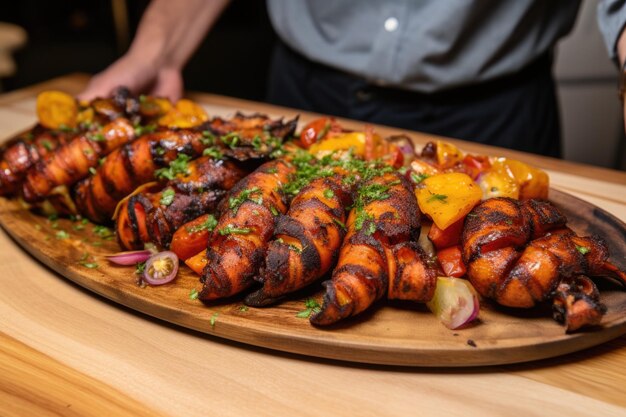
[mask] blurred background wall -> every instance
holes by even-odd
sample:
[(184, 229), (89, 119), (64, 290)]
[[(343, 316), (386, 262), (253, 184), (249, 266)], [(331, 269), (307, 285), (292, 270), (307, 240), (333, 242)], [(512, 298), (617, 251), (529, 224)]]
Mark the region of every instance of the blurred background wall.
[[(0, 10), (0, 22), (14, 23), (25, 30), (29, 38), (24, 45), (11, 53), (15, 66), (13, 71), (3, 73), (0, 58), (0, 86), (5, 92), (73, 72), (94, 73), (100, 71), (123, 53), (132, 37), (148, 0), (70, 0), (49, 2), (41, 0), (21, 0), (17, 2), (4, 2)], [(583, 5), (574, 32), (561, 43), (557, 53), (555, 69), (561, 104), (565, 159), (607, 167), (626, 169), (626, 151), (621, 110), (616, 91), (616, 70), (608, 58), (598, 30), (595, 15), (596, 1), (585, 1)], [(267, 68), (275, 36), (268, 20), (264, 0), (234, 0), (185, 69), (186, 88), (255, 100), (263, 100)], [(2, 34), (0, 25), (0, 48), (2, 48)]]

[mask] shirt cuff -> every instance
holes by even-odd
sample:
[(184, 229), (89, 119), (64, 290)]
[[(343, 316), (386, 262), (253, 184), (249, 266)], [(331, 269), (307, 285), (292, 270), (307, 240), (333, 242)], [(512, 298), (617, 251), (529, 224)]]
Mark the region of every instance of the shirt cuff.
[(618, 39), (626, 23), (626, 0), (603, 0), (598, 3), (597, 14), (599, 27), (604, 39), (605, 45), (609, 53), (611, 59), (618, 64), (617, 47)]

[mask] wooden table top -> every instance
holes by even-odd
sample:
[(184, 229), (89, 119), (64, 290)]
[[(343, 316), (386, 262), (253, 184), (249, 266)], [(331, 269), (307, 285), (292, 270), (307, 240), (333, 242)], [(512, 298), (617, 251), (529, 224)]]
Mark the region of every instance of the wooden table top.
[[(0, 288), (0, 416), (101, 416), (196, 416), (288, 415), (309, 416), (332, 415), (394, 416), (441, 414), (465, 416), (509, 415), (625, 416), (626, 410), (626, 336), (589, 350), (553, 359), (518, 365), (461, 369), (428, 369), (362, 365), (298, 356), (235, 343), (176, 327), (117, 305), (78, 286), (43, 266), (13, 242), (4, 231), (0, 231), (0, 263), (3, 267)], [(552, 186), (600, 206), (626, 222), (626, 173), (453, 140), (465, 151), (514, 157), (548, 170)], [(44, 89), (58, 89), (77, 94), (87, 81), (84, 75), (72, 75), (0, 96), (0, 138), (5, 138), (35, 123), (35, 95)], [(205, 94), (190, 94), (191, 98), (206, 104), (209, 114), (228, 115), (238, 110), (288, 116), (299, 114), (307, 121), (313, 114), (230, 98)], [(432, 136), (410, 133), (420, 144)], [(379, 128), (381, 134), (402, 132), (395, 128)], [(345, 125), (359, 127), (362, 123), (346, 121)]]

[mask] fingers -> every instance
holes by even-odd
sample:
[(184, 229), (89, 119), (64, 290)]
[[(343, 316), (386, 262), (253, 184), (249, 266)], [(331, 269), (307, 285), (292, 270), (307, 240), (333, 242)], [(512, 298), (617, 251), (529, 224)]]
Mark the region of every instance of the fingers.
[(158, 72), (155, 84), (152, 88), (151, 94), (158, 97), (164, 97), (169, 98), (172, 102), (176, 102), (182, 97), (183, 91), (183, 80), (181, 72), (176, 69), (169, 69), (162, 69)]
[(124, 86), (134, 93), (148, 92), (149, 87), (156, 84), (157, 70), (149, 65), (138, 59), (134, 59), (130, 57), (124, 56), (103, 71), (92, 77), (85, 90), (76, 97), (82, 100), (91, 100), (100, 97), (107, 97), (116, 88), (120, 86)]
[(136, 94), (143, 93), (151, 94), (158, 97), (164, 97), (176, 102), (182, 97), (183, 91), (183, 80), (180, 70), (167, 68), (156, 71), (149, 71), (138, 66), (132, 66), (119, 61), (104, 71), (94, 76), (90, 81), (84, 91), (77, 96), (81, 100), (85, 100), (89, 101), (99, 97), (106, 97), (110, 95), (114, 89), (120, 86), (125, 86), (132, 92)]

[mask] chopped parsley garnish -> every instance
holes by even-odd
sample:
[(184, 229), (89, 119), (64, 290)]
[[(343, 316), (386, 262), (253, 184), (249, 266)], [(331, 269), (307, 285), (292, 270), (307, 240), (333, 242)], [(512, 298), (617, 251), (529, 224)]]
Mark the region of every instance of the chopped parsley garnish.
[(316, 314), (320, 312), (321, 311), (321, 307), (320, 305), (315, 299), (311, 298), (307, 298), (305, 301), (305, 309), (297, 313), (296, 316), (298, 318), (309, 318), (312, 314)]
[(236, 132), (231, 132), (221, 137), (220, 138), (220, 139), (222, 143), (228, 146), (232, 149), (236, 148), (238, 143), (240, 142), (240, 138), (238, 133)]
[(160, 204), (165, 206), (169, 206), (174, 201), (175, 193), (175, 191), (171, 188), (169, 188), (164, 191), (163, 192), (160, 200)]
[(86, 136), (89, 140), (97, 142), (102, 142), (106, 141), (106, 140), (105, 136), (101, 133), (88, 133)]
[(97, 173), (97, 172), (96, 168), (92, 167), (88, 167), (90, 168), (88, 170), (91, 175), (96, 175)]
[(53, 150), (53, 146), (51, 142), (49, 140), (45, 139), (40, 141), (41, 145), (49, 152)]
[(223, 159), (223, 154), (219, 148), (214, 146), (210, 146), (212, 147), (205, 148), (203, 151), (203, 156), (209, 156), (213, 158), (214, 159)]
[(254, 188), (244, 190), (240, 192), (238, 196), (229, 198), (229, 207), (235, 215), (239, 208), (245, 201), (249, 200), (254, 202), (259, 205), (263, 203), (263, 199), (262, 196), (254, 197), (253, 195), (261, 192), (260, 187), (252, 187)]
[(158, 179), (164, 179), (173, 180), (178, 174), (189, 175), (188, 163), (192, 158), (188, 155), (180, 153), (178, 154), (176, 159), (170, 162), (168, 168), (161, 168), (155, 171), (155, 177)]
[(260, 150), (260, 149), (262, 145), (262, 140), (260, 136), (258, 135), (256, 136), (255, 136), (251, 142), (252, 145), (254, 150)]
[(273, 216), (277, 216), (279, 215), (279, 211), (274, 206), (270, 206), (270, 212), (271, 212)]
[(135, 274), (140, 275), (144, 273), (146, 265), (146, 262), (140, 262), (136, 264)]
[(429, 175), (422, 173), (418, 174), (414, 172), (413, 171), (410, 175), (412, 180), (415, 184), (419, 184), (420, 183), (425, 179), (429, 177)]
[(590, 249), (588, 247), (576, 245), (576, 247), (577, 251), (583, 255), (585, 255), (590, 252)]
[(84, 155), (88, 157), (93, 155), (94, 153), (92, 149), (84, 149), (83, 152)]
[(219, 313), (215, 312), (210, 318), (210, 324), (212, 328), (215, 326), (217, 319), (219, 315)]
[(157, 126), (153, 124), (143, 126), (138, 124), (134, 126), (134, 132), (136, 136), (141, 136), (148, 133), (152, 133), (156, 130)]
[(70, 236), (67, 232), (63, 230), (60, 230), (56, 232), (55, 237), (60, 240), (68, 239)]
[(248, 306), (244, 305), (242, 305), (238, 307), (238, 310), (241, 312), (247, 312), (249, 310)]
[(344, 223), (338, 219), (337, 218), (333, 218), (333, 221), (345, 231), (347, 228), (345, 224), (346, 223)]
[(216, 218), (212, 215), (209, 215), (206, 221), (199, 225), (188, 227), (185, 229), (190, 233), (196, 233), (207, 230), (207, 231), (211, 231), (217, 226), (218, 222)]
[(202, 132), (202, 136), (200, 139), (201, 143), (205, 146), (211, 146), (215, 144), (215, 135), (213, 135), (210, 131), (206, 130)]
[(361, 230), (363, 227), (366, 221), (368, 221), (372, 222), (376, 219), (370, 214), (361, 209), (361, 210), (357, 209), (357, 214), (356, 216), (354, 226), (355, 224), (355, 230)]
[(323, 194), (325, 198), (330, 199), (334, 197), (335, 196), (334, 192), (330, 189), (326, 189)]
[(444, 203), (444, 204), (447, 203), (447, 199), (448, 197), (447, 195), (439, 194), (432, 194), (427, 200), (428, 203), (435, 202), (433, 201), (438, 201)]
[(253, 230), (249, 228), (238, 228), (231, 224), (228, 224), (227, 226), (219, 230), (219, 234), (223, 236), (225, 235), (234, 234), (247, 234), (249, 233)]
[(392, 186), (399, 184), (399, 180), (385, 184), (373, 183), (365, 185), (359, 189), (355, 200), (354, 207), (356, 211), (355, 224), (355, 230), (361, 230), (367, 221), (369, 221), (364, 233), (370, 235), (376, 231), (375, 217), (365, 211), (365, 206), (374, 201), (384, 200), (390, 197), (389, 191)]
[(190, 292), (189, 297), (192, 300), (194, 300), (198, 299), (199, 293), (197, 290), (198, 289), (193, 288)]
[(59, 131), (66, 133), (71, 133), (76, 131), (77, 130), (73, 128), (64, 124), (61, 124), (58, 128)]
[(83, 266), (90, 269), (94, 269), (98, 268), (99, 265), (93, 261), (89, 261), (90, 255), (87, 253), (83, 253), (82, 257), (80, 258), (78, 263), (82, 266)]
[(93, 233), (98, 236), (102, 238), (109, 238), (114, 236), (113, 232), (108, 228), (104, 226), (100, 225), (95, 225), (93, 228)]

